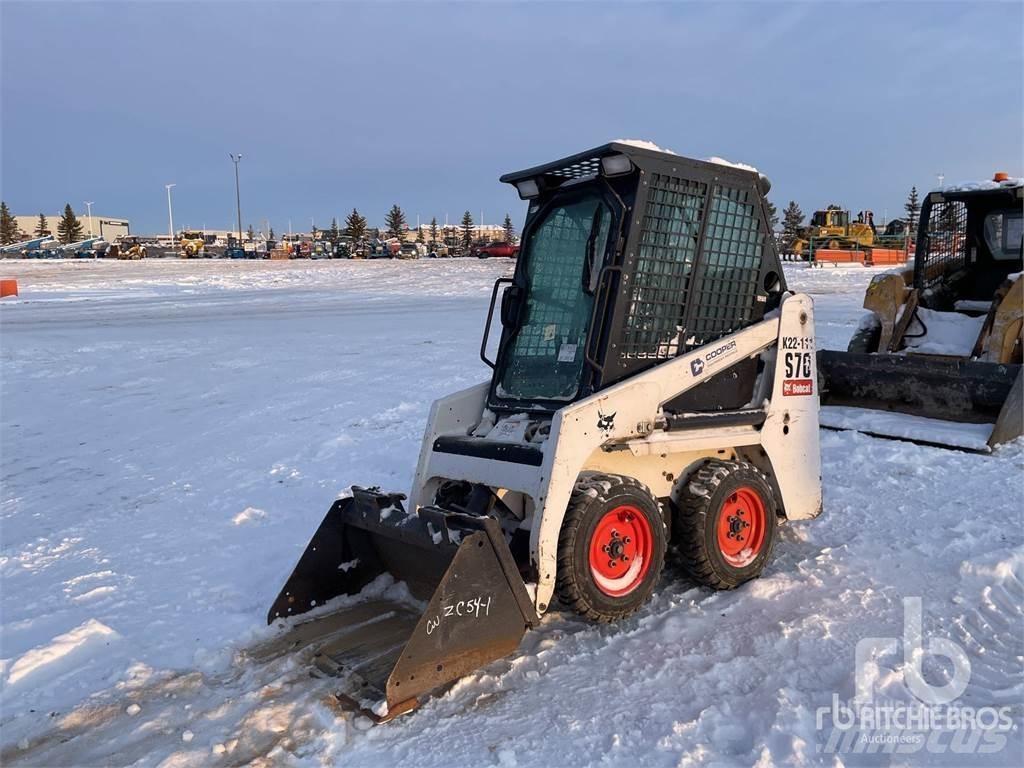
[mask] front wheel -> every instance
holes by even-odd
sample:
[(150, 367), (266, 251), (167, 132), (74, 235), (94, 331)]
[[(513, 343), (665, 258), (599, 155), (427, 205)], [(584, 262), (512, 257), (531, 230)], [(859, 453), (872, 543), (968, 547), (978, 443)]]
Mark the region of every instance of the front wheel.
[(769, 559), (775, 542), (777, 529), (777, 509), (774, 494), (764, 475), (752, 465), (741, 462), (709, 460), (690, 477), (677, 496), (677, 515), (674, 526), (682, 566), (697, 583), (716, 589), (732, 589), (760, 575)]
[(623, 618), (634, 612), (650, 598), (663, 568), (667, 539), (665, 525), (658, 502), (646, 486), (632, 478), (602, 473), (583, 473), (576, 484), (562, 526), (558, 547), (556, 591), (561, 603), (593, 621), (610, 622)]

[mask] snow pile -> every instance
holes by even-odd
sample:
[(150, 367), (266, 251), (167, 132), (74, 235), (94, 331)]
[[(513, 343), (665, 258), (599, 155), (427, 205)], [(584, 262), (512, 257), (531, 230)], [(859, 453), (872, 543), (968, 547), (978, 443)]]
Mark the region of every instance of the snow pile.
[(732, 162), (717, 156), (712, 156), (706, 159), (707, 161), (712, 163), (725, 166), (758, 173), (758, 169), (755, 167), (748, 164)]
[(651, 141), (635, 139), (615, 139), (612, 143), (616, 143), (668, 154), (678, 154), (669, 149), (663, 148)]
[(54, 637), (51, 641), (27, 651), (13, 662), (4, 677), (4, 692), (5, 698), (16, 694), (28, 687), (36, 687), (52, 682), (57, 678), (73, 673), (94, 657), (102, 655), (111, 644), (122, 639), (121, 635), (101, 622), (90, 618), (78, 627)]
[(961, 424), (900, 413), (841, 406), (826, 406), (821, 408), (820, 423), (828, 427), (857, 430), (870, 434), (883, 435), (943, 445), (952, 445), (971, 450), (988, 452), (987, 442), (993, 430), (993, 424)]
[[(972, 317), (958, 312), (941, 312), (918, 306), (908, 332), (904, 339), (907, 350), (917, 353), (961, 356), (966, 357), (970, 356), (985, 321), (985, 316)], [(923, 331), (923, 335), (915, 335)]]
[(955, 184), (944, 186), (932, 191), (948, 194), (967, 192), (993, 190), (1001, 188), (1011, 188), (1024, 186), (1024, 178), (1015, 177), (1011, 177), (1001, 181), (990, 180), (970, 181), (965, 181)]

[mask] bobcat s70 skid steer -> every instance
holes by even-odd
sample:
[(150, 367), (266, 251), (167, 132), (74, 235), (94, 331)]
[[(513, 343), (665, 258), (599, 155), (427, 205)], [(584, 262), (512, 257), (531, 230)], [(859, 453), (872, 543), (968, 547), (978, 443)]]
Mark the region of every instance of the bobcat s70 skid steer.
[[(651, 597), (670, 545), (694, 581), (715, 589), (731, 589), (759, 575), (770, 557), (780, 521), (815, 517), (821, 510), (818, 408), (814, 326), (810, 297), (787, 292), (765, 209), (768, 180), (755, 172), (616, 142), (504, 177), (529, 204), (515, 276), (496, 281), (480, 354), (493, 371), (490, 380), (433, 403), (410, 496), (358, 488), (332, 506), (267, 615), (270, 623), (317, 609), (310, 621), (294, 620), (294, 646), (309, 649), (318, 674), (337, 677), (337, 695), (382, 721), (408, 711), (434, 690), (512, 651), (554, 601), (597, 622), (621, 620)], [(426, 607), (372, 598), (324, 615), (333, 597), (355, 594), (386, 573), (426, 603)], [(487, 337), (496, 303), (502, 329), (493, 360), (488, 357)]]

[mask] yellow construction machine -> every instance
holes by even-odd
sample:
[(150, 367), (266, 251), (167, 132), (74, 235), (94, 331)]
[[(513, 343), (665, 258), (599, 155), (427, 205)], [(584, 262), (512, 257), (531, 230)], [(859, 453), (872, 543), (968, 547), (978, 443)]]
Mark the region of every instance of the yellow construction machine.
[[(992, 180), (935, 190), (924, 199), (918, 228), (915, 260), (908, 267), (874, 276), (865, 294), (865, 316), (845, 352), (819, 352), (823, 425), (948, 446), (984, 451), (1024, 433), (1022, 378), (1022, 326), (1024, 322), (1024, 282), (1022, 256), (1024, 212), (1024, 181), (999, 174)], [(922, 417), (928, 422), (891, 416), (881, 420), (862, 409)]]
[(851, 222), (849, 212), (836, 205), (830, 205), (824, 210), (818, 210), (813, 214), (810, 224), (802, 229), (792, 243), (789, 250), (792, 254), (806, 258), (810, 257), (813, 248), (827, 248), (833, 250), (874, 246), (877, 235), (871, 211), (861, 211), (855, 220)]
[(204, 234), (199, 231), (183, 231), (180, 236), (179, 245), (182, 257), (189, 258), (195, 257), (201, 255), (205, 247), (206, 243)]

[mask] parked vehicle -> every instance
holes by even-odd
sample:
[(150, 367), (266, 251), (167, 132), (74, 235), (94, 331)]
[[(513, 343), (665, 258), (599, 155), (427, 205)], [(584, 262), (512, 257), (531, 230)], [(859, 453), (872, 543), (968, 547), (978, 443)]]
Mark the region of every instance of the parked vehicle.
[(145, 246), (141, 241), (139, 237), (133, 236), (121, 236), (107, 250), (105, 255), (109, 258), (115, 258), (123, 260), (138, 260), (147, 257), (147, 250)]
[(475, 250), (475, 255), (479, 258), (497, 257), (514, 258), (518, 255), (519, 249), (518, 245), (505, 242), (492, 242), (480, 247)]

